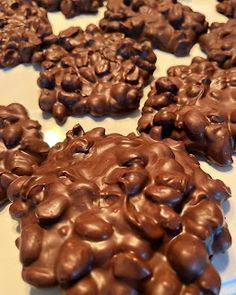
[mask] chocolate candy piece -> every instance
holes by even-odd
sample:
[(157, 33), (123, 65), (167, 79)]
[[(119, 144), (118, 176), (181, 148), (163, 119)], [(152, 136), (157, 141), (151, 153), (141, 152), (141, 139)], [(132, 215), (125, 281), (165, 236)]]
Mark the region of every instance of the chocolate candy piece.
[(89, 25), (84, 31), (78, 27), (72, 27), (60, 33), (58, 37), (53, 36), (49, 38), (50, 46), (42, 52), (34, 55), (34, 63), (42, 63), (43, 70), (41, 71), (38, 83), (42, 90), (39, 100), (39, 105), (43, 111), (52, 113), (55, 118), (59, 123), (63, 123), (68, 115), (78, 115), (89, 113), (96, 116), (124, 114), (138, 108), (143, 88), (149, 81), (155, 68), (156, 57), (152, 49), (145, 45), (141, 45), (131, 39), (125, 37), (120, 33), (106, 34), (94, 25)]
[(221, 207), (222, 202), (230, 196), (230, 190), (219, 180), (214, 180), (202, 171), (195, 157), (187, 154), (182, 144), (169, 139), (158, 142), (146, 135), (136, 136), (132, 134), (126, 136), (115, 134), (105, 135), (104, 128), (97, 128), (85, 133), (79, 124), (67, 133), (67, 139), (50, 149), (47, 159), (32, 176), (22, 177), (12, 182), (8, 190), (13, 200), (10, 210), (12, 216), (20, 221), (21, 233), (18, 243), (23, 270), (23, 277), (25, 281), (38, 287), (46, 287), (59, 284), (66, 295), (85, 294), (162, 294), (218, 294), (220, 287), (220, 277), (210, 262), (208, 256), (225, 250), (230, 246), (231, 240)]
[(218, 3), (217, 6), (217, 11), (225, 15), (230, 18), (236, 18), (236, 1), (234, 0), (219, 0), (217, 1), (221, 3)]
[(231, 19), (224, 23), (212, 23), (210, 27), (210, 32), (204, 35), (202, 35), (199, 41), (201, 48), (207, 55), (208, 59), (211, 61), (216, 61), (220, 67), (225, 68), (236, 67), (236, 37), (235, 39), (236, 31), (236, 19)]
[(151, 42), (153, 47), (175, 54), (177, 56), (183, 56), (188, 55), (191, 48), (197, 41), (199, 36), (207, 31), (207, 23), (205, 20), (205, 16), (197, 12), (192, 11), (190, 7), (181, 4), (174, 0), (162, 0), (158, 1), (148, 0), (108, 0), (107, 9), (102, 20), (100, 22), (100, 27), (106, 32), (121, 32), (132, 38), (141, 42), (149, 40)]
[(14, 67), (21, 63), (30, 63), (33, 53), (37, 50), (39, 50), (42, 45), (44, 37), (52, 33), (51, 26), (47, 17), (46, 11), (38, 6), (35, 2), (24, 0), (1, 0), (0, 11), (0, 41), (1, 39), (0, 48), (0, 67)]
[(54, 11), (61, 10), (62, 13), (68, 18), (69, 18), (73, 17), (82, 13), (95, 13), (97, 12), (99, 7), (103, 5), (103, 0), (36, 0), (34, 1), (38, 3), (38, 5), (43, 7), (49, 11)]
[(236, 94), (236, 68), (232, 68), (227, 70), (220, 69), (216, 64), (199, 57), (195, 57), (190, 66), (177, 66), (171, 67), (168, 71), (168, 76), (157, 79), (152, 85), (148, 100), (145, 103), (138, 125), (138, 131), (148, 133), (154, 138), (159, 139), (167, 137), (177, 140), (183, 141), (189, 152), (204, 155), (208, 161), (213, 162), (219, 165), (230, 165), (232, 162), (232, 154), (235, 149), (236, 141), (236, 104), (234, 98)]
[(1, 206), (8, 201), (6, 192), (11, 182), (19, 176), (27, 175), (31, 175), (33, 171), (44, 159), (47, 154), (49, 148), (47, 144), (43, 142), (40, 130), (41, 127), (37, 121), (34, 121), (29, 118), (26, 110), (23, 106), (17, 103), (13, 103), (7, 106), (0, 106), (0, 206)]

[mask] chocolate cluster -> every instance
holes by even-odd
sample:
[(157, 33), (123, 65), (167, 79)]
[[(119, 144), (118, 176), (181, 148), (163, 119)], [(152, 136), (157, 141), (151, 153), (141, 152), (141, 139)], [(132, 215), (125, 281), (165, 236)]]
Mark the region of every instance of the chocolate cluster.
[(13, 67), (21, 63), (30, 63), (32, 56), (35, 51), (40, 49), (42, 45), (44, 37), (52, 33), (51, 26), (47, 17), (46, 11), (38, 6), (35, 2), (24, 0), (1, 0), (0, 9), (0, 67)]
[(103, 0), (35, 0), (38, 4), (38, 5), (43, 7), (49, 11), (56, 11), (60, 10), (65, 16), (65, 17), (69, 18), (73, 17), (82, 13), (93, 13), (97, 12), (99, 7), (103, 5)]
[(20, 259), (23, 266), (22, 274), (25, 281), (37, 287), (45, 287), (60, 285), (66, 295), (121, 294), (219, 294), (220, 278), (208, 257), (225, 250), (231, 245), (231, 240), (220, 204), (230, 196), (230, 190), (219, 180), (214, 180), (200, 169), (199, 164), (193, 156), (187, 154), (182, 144), (169, 139), (158, 142), (147, 135), (136, 136), (132, 134), (125, 136), (117, 134), (105, 135), (104, 128), (96, 128), (84, 134), (81, 126), (77, 125), (67, 134), (67, 138), (64, 142), (56, 144), (50, 151), (47, 159), (32, 176), (23, 176), (13, 181), (8, 188), (8, 195), (12, 202), (10, 209), (11, 216), (19, 220), (21, 231), (20, 236), (16, 243), (20, 251)]
[(20, 176), (26, 175), (28, 176), (32, 174), (34, 170), (45, 158), (49, 149), (48, 145), (43, 140), (40, 131), (41, 127), (37, 121), (34, 121), (29, 118), (27, 112), (23, 106), (17, 103), (14, 103), (7, 106), (0, 106), (0, 207), (8, 200), (6, 192), (11, 182)]
[(204, 16), (201, 13), (195, 12), (189, 7), (181, 4), (174, 0), (162, 0), (158, 1), (148, 0), (108, 0), (107, 9), (102, 20), (100, 22), (100, 27), (106, 32), (121, 32), (130, 37), (140, 42), (149, 41), (151, 42), (153, 47), (169, 52), (173, 53), (177, 56), (183, 56), (188, 55), (191, 48), (197, 41), (199, 36), (207, 31), (207, 23)]
[(56, 37), (51, 35), (47, 40), (49, 47), (41, 52), (35, 54), (33, 60), (36, 63), (40, 63), (43, 69), (38, 80), (38, 84), (42, 90), (39, 100), (39, 104), (42, 110), (51, 113), (59, 123), (63, 123), (68, 115), (81, 115), (87, 113), (97, 116), (123, 114), (138, 108), (140, 100), (142, 96), (142, 89), (149, 81), (155, 68), (156, 57), (152, 49), (148, 46), (139, 44), (131, 38), (125, 38), (123, 34), (119, 33), (106, 34), (94, 25), (89, 25), (84, 32), (80, 27), (71, 27), (61, 33)]
[(235, 39), (236, 31), (236, 19), (231, 19), (224, 23), (219, 23), (215, 22), (211, 24), (209, 32), (201, 37), (199, 41), (201, 48), (207, 55), (208, 59), (211, 61), (216, 61), (220, 67), (225, 68), (236, 67), (236, 37)]
[(232, 162), (232, 154), (235, 149), (236, 129), (236, 103), (234, 98), (236, 95), (236, 68), (225, 70), (218, 67), (216, 63), (211, 62), (199, 57), (195, 57), (190, 66), (176, 66), (169, 68), (167, 77), (162, 77), (153, 82), (150, 93), (142, 111), (142, 116), (139, 121), (138, 126), (138, 131), (150, 134), (152, 138), (159, 139), (167, 137), (177, 140), (183, 141), (189, 152), (203, 155), (211, 162), (217, 163), (219, 165), (230, 165)]
[(236, 18), (236, 1), (234, 0), (219, 0), (217, 1), (221, 3), (218, 3), (217, 6), (217, 11), (225, 15), (230, 18)]

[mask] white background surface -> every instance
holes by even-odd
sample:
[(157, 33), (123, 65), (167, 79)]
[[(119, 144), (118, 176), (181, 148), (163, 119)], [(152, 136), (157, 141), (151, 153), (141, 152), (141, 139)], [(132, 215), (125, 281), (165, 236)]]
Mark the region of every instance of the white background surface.
[[(44, 119), (38, 105), (39, 90), (36, 82), (39, 72), (35, 71), (31, 66), (19, 66), (11, 70), (6, 71), (0, 70), (0, 105), (6, 105), (13, 102), (20, 102), (26, 106), (32, 119), (35, 119), (40, 121), (46, 139), (51, 145), (64, 138), (64, 134), (77, 122), (81, 123), (84, 129), (88, 130), (94, 127), (101, 126), (106, 128), (107, 132), (118, 132), (125, 135), (135, 131), (137, 123), (140, 113), (137, 111), (128, 116), (117, 119), (105, 118), (95, 120), (88, 116), (77, 118), (69, 118), (66, 124), (62, 127), (57, 126), (53, 118)], [(18, 235), (16, 231), (17, 223), (9, 217), (7, 205), (0, 213), (0, 295), (60, 295), (59, 289), (43, 290), (37, 290), (27, 285), (21, 278), (21, 267), (18, 256), (18, 251), (15, 246), (14, 242)], [(236, 157), (234, 157), (235, 164), (230, 168), (215, 169), (203, 161), (202, 168), (214, 178), (218, 178), (224, 181), (232, 189), (232, 197), (225, 207), (226, 216), (233, 239), (233, 244), (228, 253), (219, 256), (214, 260), (215, 264), (221, 275), (222, 281), (222, 286), (221, 295), (236, 295), (236, 198)], [(61, 13), (51, 13), (49, 17), (53, 25), (54, 34), (72, 25), (77, 25), (83, 28), (88, 24), (93, 23), (97, 24), (99, 19), (103, 16), (104, 9), (101, 9), (98, 15), (94, 16), (81, 16), (68, 20), (65, 19)], [(173, 55), (157, 51), (157, 69), (154, 75), (155, 78), (166, 74), (167, 68), (173, 65), (182, 64), (189, 64), (193, 56), (205, 56), (200, 50), (197, 44), (192, 50), (190, 56), (183, 58), (177, 58)], [(226, 18), (215, 11), (216, 0), (182, 0), (181, 2), (192, 7), (195, 10), (204, 13), (210, 23), (213, 21), (225, 22)], [(149, 92), (149, 87), (146, 87), (145, 93)], [(145, 96), (141, 103), (141, 107), (145, 99)]]

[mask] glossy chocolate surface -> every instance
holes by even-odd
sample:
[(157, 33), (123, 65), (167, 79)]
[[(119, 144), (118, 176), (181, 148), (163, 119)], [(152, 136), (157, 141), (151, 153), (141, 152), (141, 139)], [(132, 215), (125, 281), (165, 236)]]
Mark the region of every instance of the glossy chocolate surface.
[(141, 42), (146, 41), (150, 41), (153, 47), (175, 54), (177, 56), (183, 56), (188, 55), (191, 48), (197, 41), (199, 36), (207, 31), (207, 23), (204, 15), (194, 11), (189, 7), (181, 4), (173, 0), (162, 0), (158, 1), (152, 0), (108, 0), (107, 9), (102, 20), (100, 22), (100, 27), (106, 32), (121, 32), (132, 38)]
[(58, 122), (63, 123), (68, 115), (80, 115), (88, 113), (94, 116), (113, 115), (117, 115), (130, 112), (138, 108), (140, 100), (142, 96), (142, 89), (149, 81), (155, 68), (156, 57), (152, 49), (148, 46), (139, 44), (135, 41), (129, 38), (125, 38), (122, 33), (104, 34), (96, 25), (89, 25), (84, 31), (78, 27), (71, 27), (61, 33), (57, 36), (49, 36), (48, 41), (49, 47), (40, 53), (34, 54), (34, 63), (41, 63), (43, 69), (38, 80), (38, 85), (42, 88), (39, 100), (39, 105), (43, 111), (52, 113), (52, 114)]
[(77, 125), (67, 135), (67, 139), (62, 143), (56, 144), (50, 151), (47, 159), (32, 176), (24, 176), (12, 182), (8, 189), (8, 194), (13, 203), (10, 208), (11, 216), (20, 220), (21, 234), (16, 243), (20, 251), (20, 259), (23, 265), (22, 275), (25, 281), (37, 287), (60, 285), (66, 295), (85, 294), (89, 295), (96, 294), (150, 294), (218, 294), (220, 289), (220, 277), (209, 260), (209, 256), (226, 250), (231, 245), (231, 240), (220, 204), (230, 196), (230, 190), (219, 180), (214, 180), (200, 169), (199, 164), (194, 157), (187, 154), (182, 144), (169, 139), (158, 142), (143, 134), (139, 137), (132, 134), (125, 136), (117, 134), (105, 135), (104, 128), (96, 128), (84, 134), (81, 126)]
[(34, 1), (38, 3), (38, 5), (43, 7), (49, 11), (56, 11), (60, 10), (65, 16), (65, 17), (69, 18), (73, 17), (82, 13), (93, 13), (97, 12), (99, 7), (103, 5), (103, 0), (36, 0)]
[(0, 106), (0, 206), (8, 201), (6, 193), (8, 187), (13, 180), (20, 176), (27, 175), (31, 175), (36, 167), (38, 166), (46, 156), (49, 149), (48, 145), (43, 140), (40, 131), (41, 127), (37, 121), (34, 121), (29, 118), (26, 110), (23, 106), (17, 103), (14, 103), (7, 106)]
[(209, 60), (217, 62), (220, 67), (225, 68), (236, 67), (236, 19), (231, 19), (224, 23), (212, 23), (210, 27), (210, 31), (206, 34), (201, 36), (199, 40), (200, 45), (202, 50), (206, 53)]
[(234, 0), (219, 0), (217, 1), (221, 3), (218, 3), (217, 6), (217, 11), (225, 15), (230, 18), (236, 18), (236, 1)]
[(148, 133), (154, 138), (159, 139), (167, 137), (177, 140), (183, 141), (189, 152), (199, 153), (205, 156), (210, 162), (214, 162), (220, 165), (230, 165), (232, 162), (232, 154), (235, 149), (236, 131), (236, 103), (235, 99), (236, 95), (236, 68), (232, 68), (227, 70), (220, 69), (216, 64), (199, 57), (195, 57), (190, 66), (177, 66), (171, 67), (168, 71), (168, 76), (160, 78), (153, 82), (149, 97), (144, 106), (142, 112), (142, 116), (138, 124), (138, 131)]
[(35, 2), (24, 0), (1, 0), (0, 11), (0, 67), (13, 67), (21, 63), (30, 63), (31, 61), (32, 55), (35, 51), (40, 49), (42, 45), (44, 37), (52, 33), (51, 26), (47, 17), (46, 11), (38, 6)]

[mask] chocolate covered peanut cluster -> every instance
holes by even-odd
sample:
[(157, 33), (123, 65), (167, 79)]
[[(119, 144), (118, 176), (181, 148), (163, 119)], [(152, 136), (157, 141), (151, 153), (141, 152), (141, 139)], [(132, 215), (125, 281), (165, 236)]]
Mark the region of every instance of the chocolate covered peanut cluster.
[(65, 17), (69, 18), (73, 17), (82, 13), (93, 13), (97, 12), (99, 7), (103, 5), (103, 0), (36, 0), (34, 1), (38, 3), (38, 5), (43, 7), (49, 11), (56, 11), (60, 10), (65, 16)]
[(158, 1), (148, 0), (108, 0), (107, 9), (102, 20), (100, 22), (100, 27), (106, 32), (122, 32), (127, 36), (139, 41), (139, 42), (150, 41), (153, 47), (175, 54), (177, 56), (183, 56), (188, 55), (191, 48), (197, 41), (200, 35), (207, 31), (207, 23), (204, 16), (201, 13), (195, 12), (189, 7), (181, 4), (174, 0), (162, 0)]
[(216, 64), (199, 57), (195, 57), (190, 66), (176, 66), (169, 68), (167, 77), (162, 77), (153, 82), (149, 97), (144, 106), (141, 117), (138, 124), (138, 131), (150, 134), (152, 138), (160, 139), (168, 137), (177, 140), (183, 141), (188, 151), (203, 155), (211, 162), (217, 163), (219, 165), (230, 165), (232, 162), (232, 154), (235, 149), (236, 129), (236, 103), (235, 99), (236, 93), (236, 68), (232, 68), (227, 70), (220, 69)]
[(218, 3), (217, 6), (217, 11), (225, 15), (230, 18), (236, 18), (236, 1), (234, 0), (219, 0), (217, 1), (221, 3)]
[(14, 67), (21, 63), (30, 63), (33, 53), (41, 48), (44, 38), (52, 32), (51, 26), (47, 17), (46, 11), (38, 6), (35, 2), (24, 0), (1, 0), (0, 9), (0, 67)]
[(35, 63), (41, 63), (43, 69), (38, 80), (38, 84), (42, 90), (39, 100), (39, 105), (43, 111), (52, 113), (56, 120), (61, 123), (65, 121), (68, 115), (80, 115), (89, 113), (95, 116), (124, 114), (138, 108), (140, 100), (142, 96), (142, 89), (149, 81), (155, 68), (156, 57), (153, 51), (149, 46), (141, 45), (129, 38), (125, 38), (123, 34), (119, 33), (105, 34), (99, 28), (94, 25), (89, 25), (84, 32), (80, 27), (72, 27), (60, 33), (57, 37), (51, 35), (47, 40), (48, 44), (48, 48), (35, 54), (33, 59)]
[(26, 175), (28, 176), (32, 174), (34, 170), (45, 158), (49, 149), (48, 145), (43, 140), (40, 131), (41, 127), (37, 121), (34, 121), (29, 118), (26, 110), (23, 106), (17, 103), (13, 103), (7, 106), (0, 106), (0, 207), (8, 200), (6, 192), (11, 182), (20, 176)]
[(220, 23), (216, 22), (212, 23), (210, 27), (210, 31), (206, 34), (202, 35), (199, 41), (201, 48), (206, 54), (209, 60), (217, 62), (220, 67), (225, 68), (235, 67), (236, 65), (236, 19), (231, 19), (224, 23)]
[(59, 285), (66, 295), (119, 294), (219, 294), (220, 286), (220, 277), (208, 257), (226, 250), (232, 242), (224, 218), (221, 205), (230, 195), (229, 189), (219, 180), (214, 180), (201, 170), (195, 157), (187, 154), (182, 144), (169, 139), (158, 142), (144, 134), (137, 136), (133, 134), (126, 136), (115, 134), (105, 135), (104, 128), (97, 128), (85, 133), (79, 124), (66, 134), (66, 141), (57, 144), (50, 150), (47, 160), (30, 176), (23, 176), (13, 181), (8, 188), (8, 195), (12, 202), (10, 209), (11, 216), (19, 220), (21, 231), (20, 236), (16, 243), (20, 251), (20, 259), (23, 266), (22, 274), (25, 281), (37, 287), (47, 287)]

